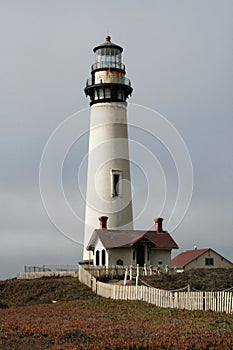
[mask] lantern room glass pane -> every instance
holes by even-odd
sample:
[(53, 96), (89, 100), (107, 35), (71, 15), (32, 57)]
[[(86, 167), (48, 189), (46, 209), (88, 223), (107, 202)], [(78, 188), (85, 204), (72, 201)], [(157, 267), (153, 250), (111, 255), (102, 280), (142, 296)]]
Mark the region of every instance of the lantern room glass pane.
[(107, 48), (103, 48), (97, 49), (95, 54), (96, 68), (102, 68), (106, 67), (113, 68), (122, 68), (121, 61), (121, 52), (119, 49), (110, 47), (105, 47)]

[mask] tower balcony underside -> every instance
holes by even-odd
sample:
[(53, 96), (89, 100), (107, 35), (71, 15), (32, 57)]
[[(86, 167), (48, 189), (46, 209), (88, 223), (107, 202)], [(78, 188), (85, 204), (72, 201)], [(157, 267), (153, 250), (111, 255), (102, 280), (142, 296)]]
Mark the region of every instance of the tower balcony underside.
[[(126, 102), (128, 96), (132, 94), (133, 88), (131, 87), (129, 79), (127, 79), (129, 83), (128, 84), (120, 83), (102, 83), (89, 85), (88, 82), (84, 91), (85, 91), (86, 96), (90, 96), (91, 101), (90, 104), (91, 105), (102, 102)], [(126, 79), (125, 77), (124, 80)]]
[(109, 74), (108, 71), (102, 74), (94, 75), (86, 81), (86, 88), (88, 87), (101, 85), (104, 84), (112, 84), (125, 85), (131, 87), (131, 81), (123, 75)]

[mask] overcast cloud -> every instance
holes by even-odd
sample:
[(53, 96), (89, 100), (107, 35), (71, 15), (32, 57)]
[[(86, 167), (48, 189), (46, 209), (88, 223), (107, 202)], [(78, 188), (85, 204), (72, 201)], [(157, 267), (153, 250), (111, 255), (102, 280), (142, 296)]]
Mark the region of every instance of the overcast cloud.
[[(131, 80), (134, 90), (129, 102), (141, 105), (157, 111), (166, 118), (182, 136), (189, 151), (193, 165), (194, 179), (193, 197), (187, 213), (182, 222), (172, 233), (181, 251), (186, 249), (211, 247), (233, 261), (233, 215), (233, 186), (232, 136), (233, 126), (233, 71), (232, 67), (233, 57), (233, 2), (229, 0), (188, 0), (107, 1), (101, 0), (97, 2), (54, 0), (44, 1), (18, 0), (1, 0), (0, 5), (0, 117), (1, 166), (0, 179), (1, 193), (0, 230), (0, 279), (13, 277), (22, 270), (24, 265), (51, 264), (75, 264), (82, 258), (83, 223), (85, 202), (78, 187), (78, 171), (88, 148), (88, 134), (83, 135), (73, 146), (65, 159), (63, 173), (64, 191), (73, 210), (83, 220), (71, 222), (64, 212), (61, 203), (55, 203), (60, 217), (70, 234), (68, 239), (53, 225), (47, 215), (41, 199), (39, 187), (39, 166), (44, 147), (51, 134), (59, 124), (72, 114), (88, 107), (89, 103), (84, 94), (83, 89), (90, 74), (90, 66), (94, 62), (93, 47), (103, 42), (106, 34), (110, 34), (113, 42), (124, 47), (123, 60), (126, 65), (127, 75)], [(162, 181), (161, 166), (165, 175), (168, 194), (166, 207), (163, 212), (165, 229), (175, 203), (178, 179), (174, 163), (169, 153), (155, 136), (156, 130), (150, 135), (132, 126), (129, 131), (130, 139), (144, 145), (158, 159), (160, 166), (153, 165), (155, 191), (145, 212), (142, 205), (146, 199), (147, 180), (152, 164), (144, 164), (144, 172), (132, 163), (132, 184), (134, 188), (134, 216), (140, 215), (135, 228), (147, 228), (153, 225), (153, 220), (159, 210), (163, 195), (160, 190)], [(129, 104), (129, 123), (134, 125), (135, 118), (143, 118), (143, 109)], [(79, 114), (77, 134), (81, 128), (87, 129), (89, 120), (87, 111)], [(86, 179), (84, 162), (80, 186), (85, 190)], [(137, 155), (131, 143), (130, 150), (132, 158), (136, 160)], [(50, 192), (56, 199), (56, 189), (51, 183)], [(54, 156), (59, 156), (59, 148)]]

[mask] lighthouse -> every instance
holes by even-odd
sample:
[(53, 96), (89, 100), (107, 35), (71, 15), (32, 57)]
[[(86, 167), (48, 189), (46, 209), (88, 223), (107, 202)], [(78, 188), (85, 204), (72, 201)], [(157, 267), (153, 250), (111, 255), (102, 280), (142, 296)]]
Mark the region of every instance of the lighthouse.
[(113, 43), (110, 36), (107, 36), (104, 43), (97, 46), (93, 49), (95, 56), (95, 61), (91, 67), (91, 77), (87, 81), (85, 89), (85, 93), (90, 99), (90, 119), (89, 140), (88, 163), (85, 217), (84, 244), (83, 260), (91, 258), (86, 248), (93, 231), (97, 226), (99, 216), (108, 217), (108, 228), (114, 229), (133, 230), (133, 224), (131, 184), (128, 140), (127, 117), (127, 100), (133, 91), (130, 80), (126, 76), (125, 66), (122, 62), (122, 56), (123, 48)]

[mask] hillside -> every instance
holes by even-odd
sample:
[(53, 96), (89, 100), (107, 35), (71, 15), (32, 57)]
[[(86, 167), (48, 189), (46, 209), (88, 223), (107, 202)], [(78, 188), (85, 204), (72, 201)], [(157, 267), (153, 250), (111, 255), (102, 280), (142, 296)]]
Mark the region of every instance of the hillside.
[[(197, 350), (206, 349), (227, 350), (233, 348), (233, 318), (230, 314), (172, 309), (163, 309), (142, 301), (113, 300), (97, 296), (75, 278), (51, 278), (25, 281), (16, 279), (0, 282), (0, 350), (27, 350), (31, 349), (66, 350), (76, 349), (90, 350), (119, 349), (131, 350), (135, 349), (142, 350), (150, 349), (167, 350), (184, 349)], [(168, 287), (174, 288), (173, 281), (166, 281)], [(186, 277), (181, 275), (180, 279)]]
[(188, 284), (192, 290), (209, 291), (220, 291), (228, 289), (233, 287), (233, 269), (193, 269), (182, 273), (170, 274), (162, 274), (158, 276), (149, 276), (142, 278), (146, 283), (154, 287), (162, 289), (171, 290), (179, 289), (187, 286)]
[(8, 307), (13, 306), (20, 306), (38, 304), (48, 303), (52, 303), (52, 301), (65, 301), (81, 299), (97, 298), (93, 292), (87, 287), (79, 282), (77, 278), (67, 277), (61, 278), (45, 278), (30, 280), (21, 280), (13, 279), (4, 281), (0, 281), (0, 308)]
[[(89, 288), (79, 282), (78, 279), (69, 277), (65, 277), (61, 278), (44, 278), (32, 280), (21, 280), (13, 279), (4, 281), (0, 281), (0, 307), (20, 306), (46, 303), (50, 303), (53, 301), (68, 301), (86, 298), (84, 299), (98, 298)], [(162, 274), (159, 276), (149, 276), (142, 278), (146, 283), (157, 288), (171, 290), (177, 289), (185, 287), (189, 284), (191, 289), (204, 290), (210, 290), (214, 291), (219, 290), (224, 290), (233, 287), (233, 269), (219, 269), (213, 270), (202, 269), (198, 270), (193, 270), (182, 273), (174, 274)]]

